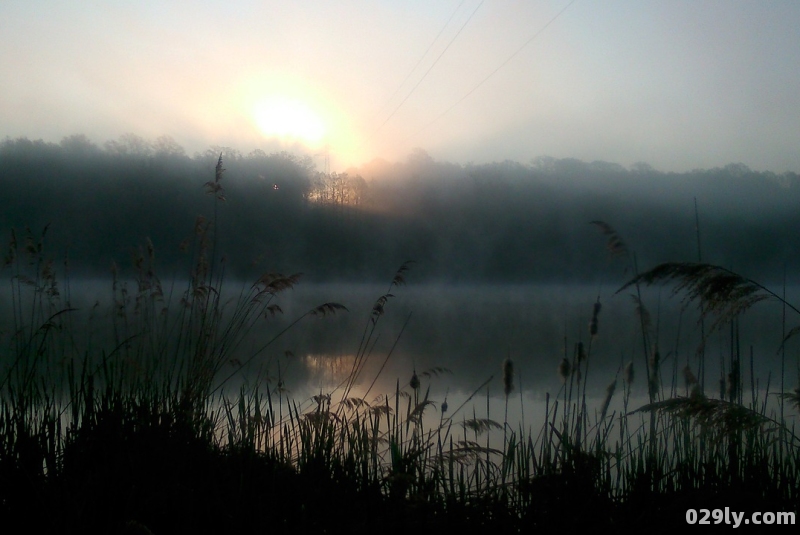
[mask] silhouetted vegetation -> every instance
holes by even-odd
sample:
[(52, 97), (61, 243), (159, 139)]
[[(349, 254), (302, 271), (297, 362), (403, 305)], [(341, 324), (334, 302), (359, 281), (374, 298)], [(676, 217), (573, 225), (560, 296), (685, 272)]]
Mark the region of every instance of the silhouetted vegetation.
[(232, 148), (216, 147), (190, 157), (169, 137), (151, 143), (130, 134), (99, 147), (80, 134), (64, 139), (59, 145), (24, 139), (7, 140), (0, 144), (0, 185), (3, 192), (1, 228), (40, 228), (52, 222), (53, 242), (66, 249), (75, 270), (105, 275), (112, 261), (125, 266), (132, 244), (150, 237), (166, 270), (181, 266), (180, 245), (191, 233), (195, 216), (206, 212), (210, 202), (196, 179), (210, 171), (220, 153), (224, 155), (229, 202), (219, 211), (219, 224), (227, 236), (219, 251), (227, 255), (229, 274), (248, 278), (259, 272), (254, 263), (287, 271), (304, 271), (311, 280), (371, 278), (409, 257), (419, 260), (419, 276), (432, 281), (502, 281), (591, 280), (616, 276), (614, 270), (599, 271), (592, 261), (599, 247), (585, 230), (585, 224), (600, 217), (608, 219), (633, 242), (659, 244), (639, 257), (641, 266), (677, 259), (695, 259), (694, 198), (700, 206), (706, 259), (755, 276), (779, 280), (784, 268), (800, 268), (793, 231), (800, 223), (800, 176), (752, 171), (742, 164), (678, 174), (661, 173), (640, 162), (628, 169), (616, 164), (540, 157), (529, 164), (510, 162), (464, 166), (434, 161), (420, 150), (401, 163), (374, 162), (346, 172), (325, 174), (317, 171), (309, 157), (254, 151), (244, 156)]
[[(684, 368), (684, 396), (674, 368), (671, 380), (638, 302), (644, 352), (615, 373), (600, 409), (586, 406), (593, 341), (600, 330), (601, 301), (594, 303), (585, 343), (579, 340), (557, 368), (563, 384), (554, 396), (547, 395), (542, 429), (508, 423), (508, 405), (517, 387), (514, 362), (503, 361), (504, 422), (489, 419), (491, 373), (458, 408), (430, 396), (430, 382), (453, 373), (447, 369), (409, 370), (408, 381), (398, 379), (393, 392), (352, 393), (369, 360), (392, 358), (373, 354), (377, 330), (415, 263), (401, 263), (384, 294), (377, 296), (359, 342), (350, 373), (337, 387), (304, 400), (288, 398), (280, 373), (270, 382), (270, 361), (254, 373), (248, 366), (264, 349), (305, 318), (347, 313), (345, 306), (331, 301), (313, 307), (279, 330), (269, 320), (282, 312), (278, 297), (298, 283), (298, 276), (264, 271), (232, 301), (222, 298), (226, 263), (217, 247), (234, 226), (220, 210), (235, 193), (220, 156), (208, 162), (214, 177), (204, 183), (209, 217), (197, 219), (187, 246), (191, 260), (184, 288), (170, 297), (157, 274), (156, 249), (150, 241), (134, 253), (131, 285), (111, 276), (112, 306), (84, 319), (70, 305), (70, 281), (48, 252), (49, 226), (41, 232), (13, 232), (2, 266), (10, 281), (9, 323), (0, 333), (0, 525), (7, 529), (78, 533), (269, 532), (404, 533), (410, 530), (456, 530), (463, 533), (603, 530), (618, 533), (664, 532), (687, 525), (687, 509), (731, 509), (737, 513), (796, 513), (800, 488), (800, 442), (785, 414), (798, 408), (800, 390), (780, 391), (780, 413), (752, 376), (749, 390), (743, 381), (745, 360), (733, 351), (718, 399), (712, 393), (711, 381)], [(701, 312), (735, 328), (738, 314), (767, 297), (783, 299), (757, 282), (716, 265), (676, 263), (662, 265), (631, 278), (621, 289), (671, 280), (688, 292), (687, 300), (707, 303)], [(612, 225), (592, 220), (606, 236), (611, 253), (633, 257)], [(252, 331), (276, 330), (265, 347), (241, 353)], [(643, 407), (630, 407), (637, 366), (649, 400)], [(474, 396), (485, 396), (486, 417), (467, 409)], [(608, 410), (615, 394), (622, 397), (623, 411)], [(69, 141), (88, 153), (96, 150), (79, 138)], [(476, 211), (493, 206), (490, 198), (472, 207)], [(295, 210), (306, 203), (299, 186)], [(242, 380), (241, 388), (229, 389), (232, 378)], [(292, 170), (302, 164), (283, 155)], [(275, 209), (288, 211), (288, 199)]]

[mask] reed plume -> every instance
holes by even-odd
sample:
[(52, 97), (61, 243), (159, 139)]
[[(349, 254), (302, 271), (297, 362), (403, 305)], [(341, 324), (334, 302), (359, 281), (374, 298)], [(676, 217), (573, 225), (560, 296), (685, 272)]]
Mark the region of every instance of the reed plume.
[(617, 385), (617, 379), (615, 378), (613, 382), (608, 385), (606, 389), (606, 395), (603, 402), (601, 412), (601, 420), (606, 417), (609, 406)]
[(634, 366), (632, 360), (625, 366), (624, 375), (624, 379), (625, 383), (629, 386), (633, 383), (635, 375), (634, 374)]
[(800, 314), (800, 310), (788, 303), (784, 299), (760, 284), (723, 267), (709, 264), (693, 263), (677, 263), (672, 262), (661, 264), (650, 270), (638, 275), (623, 285), (616, 293), (638, 284), (676, 283), (671, 294), (676, 295), (684, 292), (683, 302), (684, 306), (691, 302), (701, 303), (701, 319), (710, 314), (716, 315), (716, 319), (712, 325), (712, 330), (720, 327), (761, 301), (771, 298), (777, 299), (791, 309)]
[(606, 247), (612, 256), (620, 256), (625, 255), (629, 252), (627, 246), (613, 227), (605, 222), (596, 220), (589, 223), (596, 226), (608, 239)]

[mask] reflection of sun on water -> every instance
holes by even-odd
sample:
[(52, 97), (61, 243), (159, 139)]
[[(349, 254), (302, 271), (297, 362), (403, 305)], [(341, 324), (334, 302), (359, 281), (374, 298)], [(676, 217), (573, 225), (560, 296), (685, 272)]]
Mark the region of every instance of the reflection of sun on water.
[(310, 374), (309, 384), (321, 387), (335, 387), (345, 381), (352, 371), (355, 361), (355, 355), (342, 355), (338, 356), (327, 354), (307, 354), (303, 359), (303, 363)]
[[(356, 355), (306, 354), (301, 360), (309, 376), (306, 385), (308, 395), (334, 394), (334, 398), (337, 402), (345, 392), (344, 388), (356, 362)], [(354, 384), (350, 386), (346, 396), (349, 399), (360, 399), (367, 395), (365, 401), (369, 404), (375, 404), (383, 393), (380, 384), (372, 384), (377, 371), (368, 364)], [(394, 386), (390, 392), (394, 393)]]

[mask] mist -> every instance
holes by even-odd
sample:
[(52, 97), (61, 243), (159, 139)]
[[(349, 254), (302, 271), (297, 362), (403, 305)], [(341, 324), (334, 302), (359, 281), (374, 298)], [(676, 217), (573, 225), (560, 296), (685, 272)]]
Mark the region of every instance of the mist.
[[(264, 273), (301, 274), (298, 289), (281, 300), (286, 323), (320, 302), (338, 302), (348, 307), (347, 319), (333, 319), (286, 334), (277, 354), (349, 356), (377, 297), (383, 295), (399, 266), (408, 265), (407, 288), (387, 288), (396, 297), (386, 308), (393, 311), (379, 351), (388, 352), (408, 313), (415, 316), (398, 349), (398, 367), (386, 376), (402, 376), (408, 366), (458, 368), (463, 376), (451, 386), (465, 390), (509, 353), (534, 377), (536, 387), (546, 388), (558, 361), (569, 352), (563, 341), (585, 338), (587, 315), (596, 298), (606, 304), (604, 334), (609, 346), (594, 358), (606, 369), (599, 382), (641, 349), (634, 310), (627, 294), (614, 293), (635, 274), (665, 262), (705, 262), (728, 268), (777, 290), (800, 265), (794, 231), (800, 224), (800, 176), (754, 171), (741, 164), (684, 173), (663, 173), (642, 162), (628, 168), (615, 163), (541, 157), (527, 163), (507, 161), (476, 166), (437, 161), (419, 149), (400, 162), (376, 161), (338, 174), (318, 170), (309, 156), (215, 147), (190, 156), (168, 137), (152, 142), (131, 134), (98, 146), (82, 135), (69, 136), (58, 145), (21, 138), (0, 143), (0, 179), (6, 208), (0, 218), (6, 241), (41, 245), (63, 279), (109, 281), (113, 271), (123, 278), (134, 278), (152, 243), (154, 272), (165, 285), (184, 285), (197, 261), (197, 232), (212, 224), (213, 262), (222, 268), (229, 288), (247, 287)], [(680, 301), (654, 289), (645, 295), (665, 342), (677, 339), (672, 354), (701, 344), (695, 321), (681, 312)], [(761, 355), (773, 355), (780, 333), (751, 325), (776, 324), (774, 315), (757, 314), (742, 327), (745, 343), (756, 343)], [(73, 296), (72, 305), (90, 311), (95, 298)], [(219, 164), (221, 190), (209, 196)], [(761, 356), (761, 364), (774, 364), (773, 359)]]
[[(415, 261), (415, 280), (450, 284), (623, 281), (630, 273), (630, 259), (614, 258), (607, 249), (607, 239), (591, 221), (603, 221), (612, 227), (634, 255), (640, 271), (665, 261), (701, 261), (717, 264), (765, 282), (776, 281), (799, 266), (795, 233), (799, 223), (800, 182), (796, 173), (757, 172), (741, 164), (682, 173), (663, 173), (642, 162), (628, 168), (615, 163), (541, 157), (527, 163), (507, 161), (480, 165), (462, 165), (437, 161), (419, 149), (400, 162), (378, 160), (343, 173), (327, 173), (317, 170), (310, 157), (286, 152), (244, 154), (232, 148), (214, 147), (191, 156), (167, 137), (151, 143), (132, 134), (99, 147), (80, 134), (54, 144), (20, 138), (0, 143), (0, 176), (5, 206), (0, 223), (8, 239), (10, 229), (37, 236), (47, 227), (45, 245), (56, 260), (68, 260), (72, 273), (107, 275), (112, 264), (127, 270), (135, 253), (151, 240), (162, 276), (187, 272), (191, 253), (180, 250), (193, 235), (198, 216), (208, 221), (216, 214), (218, 258), (224, 257), (229, 275), (249, 279), (267, 271), (302, 274), (309, 281), (382, 281), (405, 261)], [(212, 179), (222, 156), (224, 202), (207, 194), (203, 185)]]
[(510, 532), (667, 529), (723, 517), (794, 519), (800, 482), (797, 418), (800, 371), (800, 241), (800, 102), (798, 62), (800, 3), (791, 1), (613, 2), (230, 2), (224, 10), (189, 2), (76, 3), (5, 0), (0, 38), (0, 259), (0, 525), (99, 533), (252, 532), (268, 524), (273, 532), (399, 531), (431, 526)]

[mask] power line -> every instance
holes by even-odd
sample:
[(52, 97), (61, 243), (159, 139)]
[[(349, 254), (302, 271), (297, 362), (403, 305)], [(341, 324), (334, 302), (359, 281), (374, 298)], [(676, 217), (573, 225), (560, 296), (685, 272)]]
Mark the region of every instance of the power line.
[(416, 135), (425, 130), (437, 122), (459, 104), (465, 100), (507, 64), (524, 49), (535, 40), (554, 22), (569, 8), (574, 4), (576, 0), (572, 0), (543, 26), (530, 38), (524, 43), (496, 68), (492, 71), (476, 85), (457, 101), (434, 119), (419, 130), (413, 135)]
[(406, 96), (398, 105), (381, 125), (376, 129), (375, 134), (389, 121), (408, 99), (427, 76), (433, 68), (447, 51), (478, 10), (483, 4), (485, 0), (482, 0), (480, 4), (474, 10), (445, 48), (436, 59), (434, 62), (423, 75), (422, 77)]
[(460, 9), (466, 0), (462, 0), (452, 13), (432, 42), (429, 45), (423, 54), (401, 83), (398, 86), (391, 96), (387, 99), (386, 104), (383, 105), (376, 114), (382, 112), (388, 105), (419, 66), (435, 44), (439, 39), (444, 31), (450, 23), (455, 15)]

